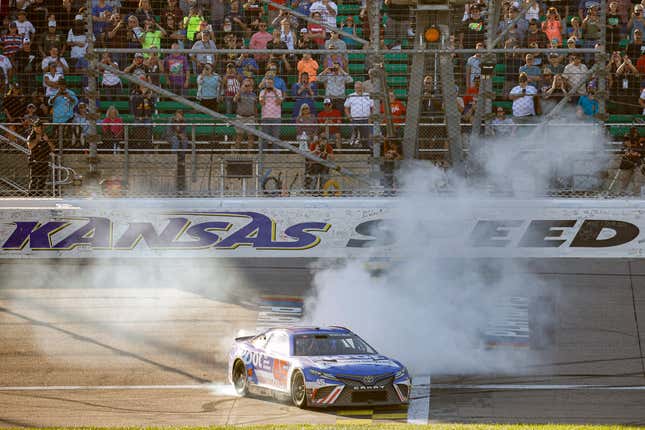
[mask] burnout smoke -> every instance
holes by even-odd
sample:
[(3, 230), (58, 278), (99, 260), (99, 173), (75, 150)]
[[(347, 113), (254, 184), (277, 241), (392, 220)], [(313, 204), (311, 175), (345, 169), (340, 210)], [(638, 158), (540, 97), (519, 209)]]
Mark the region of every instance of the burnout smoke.
[[(398, 358), (415, 373), (470, 374), (491, 372), (514, 373), (525, 371), (533, 352), (484, 348), (484, 332), (499, 312), (501, 304), (516, 296), (526, 298), (537, 297), (550, 286), (514, 260), (478, 260), (469, 258), (471, 250), (462, 233), (472, 228), (478, 203), (490, 197), (482, 184), (489, 184), (519, 198), (543, 194), (566, 168), (581, 162), (585, 164), (589, 178), (606, 165), (599, 149), (603, 140), (592, 127), (555, 127), (548, 130), (537, 130), (526, 140), (512, 139), (484, 141), (475, 161), (481, 171), (475, 185), (427, 163), (420, 162), (402, 175), (403, 189), (392, 210), (390, 230), (394, 236), (394, 254), (387, 270), (379, 276), (373, 276), (364, 261), (348, 261), (339, 266), (317, 270), (314, 277), (314, 292), (306, 304), (309, 319), (315, 324), (345, 325), (363, 336), (384, 354)], [(596, 158), (588, 163), (590, 154)]]

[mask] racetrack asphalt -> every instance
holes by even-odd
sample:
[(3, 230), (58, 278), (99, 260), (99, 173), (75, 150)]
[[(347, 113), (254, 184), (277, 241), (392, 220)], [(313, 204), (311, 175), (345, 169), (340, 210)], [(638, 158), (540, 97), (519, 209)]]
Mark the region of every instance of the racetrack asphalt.
[[(158, 288), (154, 285), (121, 287), (99, 286), (66, 288), (33, 280), (27, 272), (22, 279), (0, 279), (0, 427), (256, 424), (263, 423), (314, 423), (329, 424), (351, 420), (400, 420), (400, 414), (381, 410), (333, 411), (301, 410), (274, 399), (235, 397), (225, 382), (226, 353), (232, 338), (243, 330), (255, 330), (259, 311), (253, 305), (262, 294), (303, 296), (312, 280), (306, 260), (270, 261), (256, 259), (252, 262), (227, 262), (244, 273), (246, 289), (222, 296), (205, 288)], [(620, 260), (551, 260), (527, 262), (526, 269), (558, 285), (549, 292), (556, 306), (556, 333), (554, 343), (534, 352), (521, 375), (432, 375), (428, 421), (475, 422), (536, 422), (645, 424), (645, 364), (642, 351), (645, 344), (645, 262)], [(2, 274), (9, 265), (28, 267), (27, 262), (1, 263)]]

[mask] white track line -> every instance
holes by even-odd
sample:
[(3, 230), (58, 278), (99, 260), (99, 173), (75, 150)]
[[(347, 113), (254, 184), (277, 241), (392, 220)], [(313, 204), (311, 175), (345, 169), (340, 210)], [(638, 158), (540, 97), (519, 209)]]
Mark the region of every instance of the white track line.
[(408, 410), (408, 415), (407, 422), (413, 424), (428, 424), (430, 409), (430, 376), (416, 376), (412, 378), (412, 385), (410, 393), (410, 400)]
[[(430, 377), (424, 380), (416, 376), (413, 381), (413, 387), (411, 394), (410, 410), (418, 399), (419, 406), (426, 405), (426, 410), (429, 410), (430, 386), (435, 389), (493, 390), (595, 390), (618, 391), (645, 391), (645, 385), (623, 386), (601, 385), (531, 384), (430, 384)], [(0, 391), (85, 391), (112, 390), (208, 390), (223, 384), (192, 384), (190, 385), (126, 385), (72, 386), (0, 386)]]

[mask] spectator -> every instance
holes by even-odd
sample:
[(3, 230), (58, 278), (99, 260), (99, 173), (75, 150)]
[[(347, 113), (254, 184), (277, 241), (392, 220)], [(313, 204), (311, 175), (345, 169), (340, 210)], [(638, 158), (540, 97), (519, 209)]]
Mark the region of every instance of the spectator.
[(233, 64), (229, 63), (226, 68), (226, 71), (223, 80), (223, 89), (225, 105), (225, 110), (227, 115), (233, 114), (235, 110), (234, 101), (235, 96), (239, 93), (240, 89), (240, 83), (237, 72)]
[(32, 44), (29, 40), (25, 40), (20, 50), (15, 53), (13, 61), (15, 65), (17, 81), (24, 90), (25, 94), (31, 94), (36, 85), (36, 82), (34, 78), (35, 73), (39, 73), (38, 66), (37, 53), (32, 48)]
[[(282, 111), (282, 103), (284, 99), (284, 93), (279, 89), (274, 86), (274, 79), (271, 77), (265, 77), (264, 81), (264, 87), (260, 92), (259, 97), (259, 101), (262, 108), (261, 113), (261, 117), (262, 131), (278, 139), (280, 138), (280, 127)], [(262, 151), (263, 145), (263, 138), (260, 141), (260, 148)], [(272, 147), (270, 142), (268, 147)]]
[[(166, 23), (169, 16), (174, 22), (179, 23), (183, 20), (184, 13), (179, 5), (179, 0), (168, 0), (165, 10), (162, 12), (162, 16), (166, 17)], [(213, 6), (211, 9), (211, 15), (215, 14), (216, 10), (221, 7), (215, 5), (222, 5), (222, 2), (216, 1), (210, 2)], [(221, 18), (219, 23), (221, 27)], [(221, 17), (223, 18), (223, 13)]]
[[(582, 26), (583, 48), (594, 48), (597, 43), (599, 43), (601, 32), (601, 24), (599, 16), (599, 5), (590, 7), (587, 15), (582, 22)], [(587, 53), (585, 56), (585, 62), (590, 63), (593, 58), (593, 54)]]
[[(192, 60), (196, 66), (195, 67), (196, 73), (201, 73), (202, 70), (205, 64), (215, 65), (215, 54), (208, 54), (197, 54), (191, 55)], [(210, 50), (215, 51), (216, 49), (215, 43), (211, 40), (208, 32), (201, 33), (201, 38), (194, 43), (192, 47), (193, 50)]]
[(148, 58), (143, 61), (148, 67), (149, 72), (148, 77), (148, 81), (156, 86), (160, 86), (160, 82), (161, 76), (164, 72), (163, 62), (159, 58), (158, 52), (152, 52)]
[[(329, 167), (325, 166), (313, 161), (305, 160), (305, 189), (310, 190), (321, 190), (325, 185), (329, 178)], [(314, 155), (324, 160), (332, 161), (334, 158), (334, 152), (333, 148), (328, 142), (327, 138), (321, 135), (312, 140), (309, 146), (309, 151)]]
[(577, 54), (571, 55), (572, 62), (566, 65), (562, 76), (566, 79), (571, 90), (574, 90), (576, 94), (581, 95), (586, 93), (586, 86), (585, 84), (588, 79), (588, 68), (581, 61), (581, 56)]
[[(164, 60), (164, 69), (166, 73), (166, 81), (170, 90), (175, 93), (185, 96), (190, 85), (190, 69), (187, 57), (183, 54), (174, 52), (166, 56)], [(179, 43), (173, 43), (171, 47), (174, 50), (179, 49)]]
[(115, 151), (119, 141), (123, 140), (124, 134), (124, 130), (123, 121), (114, 105), (111, 105), (107, 110), (105, 118), (101, 121), (102, 127), (102, 142), (108, 147), (112, 146)]
[(545, 33), (540, 30), (538, 20), (533, 20), (529, 22), (528, 31), (526, 37), (526, 46), (529, 46), (533, 43), (537, 43), (539, 48), (547, 48), (549, 44)]
[(152, 128), (149, 124), (151, 125), (155, 99), (151, 90), (140, 84), (131, 94), (131, 107), (135, 122), (139, 125), (134, 126), (130, 135), (131, 139), (141, 144), (152, 144)]
[[(321, 24), (309, 22), (306, 28), (304, 28), (308, 31), (301, 31), (301, 36), (313, 41), (317, 46), (318, 49), (323, 49), (326, 38), (326, 34), (325, 29)], [(312, 12), (311, 17), (314, 21), (321, 22), (321, 12)]]
[(325, 84), (325, 97), (331, 100), (334, 108), (339, 111), (343, 111), (346, 85), (353, 82), (353, 78), (346, 72), (342, 68), (340, 64), (336, 64), (331, 67), (329, 67), (322, 71), (318, 78), (318, 82)]
[[(275, 54), (271, 53), (268, 57), (268, 62), (274, 63), (278, 65), (280, 71), (286, 71), (287, 73), (291, 71), (291, 66), (290, 62), (287, 58), (287, 54)], [(272, 40), (268, 41), (266, 48), (269, 49), (277, 49), (284, 50), (288, 49), (286, 43), (281, 40), (281, 32), (278, 28), (273, 30)]]
[(295, 100), (292, 116), (295, 118), (300, 114), (302, 105), (306, 105), (310, 108), (310, 112), (315, 116), (315, 108), (314, 99), (317, 95), (317, 87), (316, 82), (311, 82), (307, 72), (303, 72), (300, 76), (299, 81), (295, 83), (292, 87), (291, 95)]
[[(390, 111), (394, 128), (394, 136), (389, 137), (395, 137), (399, 139), (403, 139), (403, 129), (402, 125), (405, 123), (406, 113), (406, 108), (404, 104), (399, 100), (396, 97), (394, 90), (390, 89), (388, 92)], [(381, 113), (384, 114), (385, 110), (383, 104), (381, 107)]]
[(635, 4), (632, 15), (627, 24), (627, 30), (631, 40), (635, 37), (635, 31), (639, 30), (641, 33), (645, 31), (645, 19), (643, 11), (644, 7), (640, 4)]
[(615, 74), (618, 84), (615, 88), (615, 94), (610, 94), (610, 98), (617, 106), (616, 113), (623, 114), (640, 114), (640, 109), (636, 102), (641, 92), (641, 85), (639, 72), (626, 54), (623, 58), (623, 62), (618, 68)]
[(186, 30), (180, 27), (181, 19), (177, 19), (172, 15), (167, 15), (164, 24), (168, 37), (161, 39), (161, 47), (164, 49), (172, 48), (172, 43), (177, 43), (180, 50), (185, 48), (184, 42), (186, 39)]
[(26, 12), (23, 10), (19, 10), (17, 13), (17, 20), (13, 22), (16, 24), (18, 33), (20, 35), (24, 38), (26, 37), (31, 40), (34, 36), (36, 32), (36, 30), (32, 23), (26, 19)]
[(58, 83), (64, 79), (64, 74), (57, 72), (57, 67), (55, 63), (50, 63), (48, 71), (43, 75), (43, 86), (45, 89), (45, 96), (48, 98), (54, 95), (57, 91), (58, 87)]
[(299, 139), (304, 134), (306, 137), (307, 141), (313, 137), (317, 134), (317, 121), (316, 117), (312, 113), (312, 108), (307, 104), (301, 104), (298, 111), (298, 115), (294, 115), (295, 119), (296, 127), (296, 135)]
[(402, 159), (401, 148), (401, 144), (399, 140), (395, 139), (385, 139), (384, 144), (382, 169), (383, 175), (383, 185), (386, 191), (390, 193), (394, 193), (396, 188), (395, 177), (395, 173), (397, 165), (397, 161)]
[(581, 19), (577, 16), (573, 16), (570, 21), (570, 26), (567, 30), (567, 35), (568, 39), (573, 38), (577, 45), (577, 41), (582, 40), (583, 35), (582, 32), (582, 24)]
[[(292, 8), (294, 8), (295, 12), (299, 13), (305, 16), (310, 16), (310, 8), (313, 2), (313, 0), (293, 0), (292, 3)], [(301, 24), (304, 25), (306, 24)]]
[(115, 12), (111, 6), (107, 5), (105, 0), (97, 0), (95, 5), (92, 7), (92, 11), (93, 31), (95, 38), (98, 39), (100, 34), (102, 34), (109, 25), (112, 12)]
[(459, 47), (466, 49), (471, 49), (475, 48), (477, 43), (479, 42), (483, 43), (486, 35), (486, 21), (482, 18), (479, 6), (472, 6), (469, 11), (469, 18), (463, 22), (463, 26), (461, 31), (459, 34)]
[(310, 9), (310, 13), (312, 16), (316, 13), (320, 13), (320, 19), (327, 27), (326, 32), (329, 33), (331, 32), (330, 28), (334, 30), (337, 26), (337, 21), (336, 19), (338, 11), (338, 8), (336, 4), (333, 0), (318, 0), (311, 4)]
[(323, 102), (323, 110), (317, 114), (318, 122), (321, 126), (321, 133), (325, 135), (330, 141), (334, 136), (336, 143), (336, 148), (341, 149), (341, 134), (339, 125), (342, 121), (342, 116), (341, 111), (333, 107), (331, 98), (325, 98)]
[(174, 115), (170, 121), (171, 125), (167, 126), (165, 137), (167, 142), (171, 145), (171, 149), (175, 151), (179, 149), (186, 150), (189, 145), (189, 140), (187, 136), (187, 128), (185, 122), (183, 111), (181, 109), (176, 111)]
[(245, 77), (254, 79), (259, 72), (259, 67), (255, 59), (246, 52), (242, 52), (237, 60), (235, 64), (236, 66), (237, 73), (240, 78), (245, 78)]
[(23, 130), (21, 134), (25, 137), (28, 137), (32, 130), (35, 123), (40, 120), (38, 115), (37, 108), (33, 103), (29, 103), (26, 108), (27, 110), (25, 114), (23, 115), (22, 120)]
[(516, 131), (516, 127), (512, 119), (508, 117), (506, 117), (506, 113), (502, 107), (497, 107), (495, 116), (491, 122), (491, 132), (492, 136), (499, 137), (509, 137), (514, 136)]
[[(102, 89), (102, 93), (105, 99), (110, 100), (121, 95), (123, 89), (121, 80), (119, 76), (108, 70), (104, 70), (101, 85)], [(118, 70), (119, 70), (119, 65), (111, 59), (111, 54), (106, 52), (107, 53), (103, 53), (101, 62)]]
[(149, 0), (139, 0), (138, 8), (136, 9), (134, 14), (137, 18), (140, 23), (145, 23), (149, 21), (154, 21), (155, 17), (155, 14), (152, 8)]
[[(347, 61), (346, 56), (336, 52), (330, 52), (325, 58), (323, 66), (324, 68), (332, 67), (337, 64), (340, 65), (341, 69), (348, 72), (348, 65)], [(332, 51), (336, 49), (335, 45), (330, 45), (328, 49)]]
[[(331, 32), (329, 39), (324, 42), (325, 49), (332, 49), (331, 46), (335, 49), (341, 51), (347, 51), (347, 46), (346, 42), (341, 39), (338, 32), (334, 31), (335, 32)], [(346, 53), (344, 56), (345, 62), (347, 61)]]
[(277, 75), (277, 65), (273, 64), (274, 63), (269, 63), (265, 76), (259, 84), (258, 87), (262, 90), (265, 86), (265, 80), (270, 77), (273, 81), (273, 87), (281, 91), (284, 96), (288, 93), (286, 82), (282, 78)]
[(64, 79), (60, 79), (58, 82), (58, 88), (55, 93), (49, 97), (48, 105), (52, 106), (52, 122), (59, 125), (55, 129), (55, 137), (58, 139), (63, 132), (63, 140), (69, 137), (71, 130), (68, 125), (62, 126), (73, 121), (75, 108), (79, 100), (73, 91), (68, 89)]
[[(16, 123), (20, 123), (26, 111), (26, 100), (22, 93), (20, 86), (14, 83), (9, 89), (2, 103), (3, 111), (7, 122), (10, 123), (9, 128), (15, 132), (19, 132), (19, 127)], [(15, 139), (9, 135), (5, 135), (13, 140)]]
[[(302, 49), (315, 50), (319, 49), (319, 45), (312, 39), (308, 37), (308, 31), (306, 27), (300, 28), (300, 36), (297, 41), (296, 45), (297, 49)], [(314, 59), (317, 59), (317, 56), (314, 56)]]
[[(104, 45), (108, 48), (113, 49), (123, 49), (128, 47), (128, 41), (131, 36), (132, 38), (132, 30), (129, 26), (130, 20), (125, 21), (117, 11), (111, 15), (109, 23), (106, 25), (103, 36)], [(126, 64), (127, 60), (126, 54), (114, 53), (111, 57), (117, 64)]]
[(629, 57), (631, 59), (635, 61), (642, 55), (645, 54), (645, 46), (643, 43), (643, 33), (640, 29), (636, 29), (633, 34), (633, 39), (628, 45), (626, 49), (626, 53)]
[(537, 89), (539, 85), (541, 78), (541, 69), (537, 66), (533, 64), (534, 58), (533, 54), (528, 53), (525, 57), (525, 64), (519, 68), (519, 73), (525, 73), (528, 78), (529, 85), (531, 85)]
[(401, 45), (401, 41), (414, 35), (411, 25), (411, 19), (412, 11), (408, 3), (400, 3), (389, 0), (385, 0), (384, 3), (387, 7), (386, 11), (387, 19), (387, 25), (385, 33), (385, 39), (389, 39), (394, 41), (387, 47), (390, 49), (400, 49)]
[(593, 119), (599, 112), (599, 103), (595, 96), (595, 88), (589, 84), (586, 94), (579, 97), (576, 109), (576, 114), (579, 119)]
[(82, 102), (78, 104), (78, 110), (75, 114), (72, 121), (74, 123), (73, 134), (74, 137), (73, 142), (77, 142), (74, 146), (84, 146), (84, 138), (88, 135), (90, 123), (89, 125), (87, 106), (86, 104)]
[(60, 54), (64, 56), (66, 49), (66, 41), (61, 34), (57, 33), (57, 21), (51, 19), (48, 23), (48, 27), (47, 32), (42, 33), (35, 38), (36, 45), (41, 57), (46, 57), (53, 47), (57, 48)]
[(197, 98), (203, 106), (211, 110), (216, 111), (218, 110), (218, 101), (221, 97), (221, 79), (220, 75), (213, 71), (213, 65), (206, 63), (203, 68), (197, 79), (198, 89), (197, 94)]
[[(348, 16), (342, 24), (340, 29), (343, 33), (347, 33), (353, 35), (357, 37), (359, 36), (356, 24), (355, 26), (353, 17)], [(345, 44), (347, 49), (360, 49), (362, 46), (362, 44), (348, 37), (343, 35), (341, 39)]]
[[(466, 71), (465, 75), (466, 79), (466, 88), (473, 86), (473, 82), (475, 77), (479, 77), (481, 74), (481, 53), (477, 52), (470, 57), (469, 57), (466, 63)], [(475, 49), (480, 50), (484, 50), (484, 44), (481, 42), (477, 42)]]
[(557, 9), (554, 7), (550, 7), (547, 12), (547, 18), (542, 24), (542, 30), (545, 34), (548, 40), (553, 42), (555, 40), (558, 46), (562, 45), (562, 20), (559, 14)]
[(578, 6), (578, 15), (580, 19), (581, 20), (585, 20), (584, 19), (589, 12), (590, 9), (595, 6), (600, 6), (600, 0), (580, 0)]
[[(224, 49), (233, 49), (237, 50), (239, 46), (236, 34), (231, 33), (227, 33), (223, 38), (224, 42)], [(222, 73), (225, 73), (225, 64), (232, 63), (236, 61), (238, 57), (235, 53), (229, 53), (223, 55), (220, 57), (222, 65)]]
[[(274, 39), (274, 36), (267, 32), (267, 23), (261, 22), (258, 26), (259, 30), (253, 34), (250, 40), (249, 47), (251, 49), (267, 49), (267, 43)], [(269, 58), (267, 54), (256, 54), (255, 58), (259, 65), (264, 69), (266, 62)]]
[(645, 158), (645, 140), (641, 137), (637, 128), (632, 126), (624, 139), (624, 150), (619, 168), (620, 168), (620, 180), (618, 181), (620, 189), (615, 191), (622, 192), (627, 191), (632, 181), (635, 168), (640, 167), (641, 173), (643, 173), (643, 162)]
[[(162, 27), (153, 19), (145, 22), (143, 35), (141, 39), (140, 38), (142, 49), (161, 49), (162, 38), (167, 37), (167, 31)], [(151, 55), (145, 52), (143, 57), (147, 58)]]
[(623, 60), (620, 51), (614, 51), (611, 56), (605, 70), (606, 70), (608, 83), (608, 89), (610, 94), (614, 95), (616, 92), (620, 83), (616, 73), (619, 67), (623, 64)]
[(53, 47), (50, 50), (50, 55), (46, 57), (42, 60), (41, 67), (42, 70), (45, 71), (49, 70), (50, 63), (54, 63), (56, 66), (56, 72), (63, 74), (69, 71), (69, 67), (67, 62), (64, 58), (59, 55), (57, 48)]
[(529, 23), (523, 16), (518, 17), (520, 11), (518, 7), (512, 6), (503, 21), (502, 19), (498, 25), (498, 34), (502, 34), (510, 25), (514, 26), (502, 37), (505, 43), (510, 39), (517, 40), (518, 44), (522, 45), (526, 37), (528, 30)]
[(548, 112), (561, 100), (565, 97), (568, 91), (567, 82), (561, 74), (556, 74), (553, 79), (551, 87), (547, 89), (544, 93), (545, 104), (544, 112)]
[(246, 33), (249, 29), (244, 17), (244, 12), (240, 4), (239, 0), (231, 0), (229, 7), (229, 12), (224, 22), (226, 27), (226, 19), (228, 19), (231, 26), (231, 31), (236, 34), (242, 35)]
[(534, 96), (537, 95), (537, 89), (533, 86), (529, 84), (528, 76), (524, 73), (520, 73), (518, 81), (520, 83), (512, 89), (509, 97), (513, 102), (513, 116), (516, 121), (526, 122), (532, 119), (536, 114), (534, 100)]
[(264, 16), (264, 12), (263, 5), (257, 0), (247, 0), (242, 7), (247, 22), (251, 31), (259, 31), (260, 27), (260, 24), (266, 24), (263, 20)]
[(357, 80), (354, 87), (356, 91), (348, 96), (344, 104), (345, 114), (350, 120), (353, 125), (353, 138), (349, 144), (353, 146), (359, 144), (371, 147), (371, 131), (372, 127), (369, 124), (369, 119), (374, 110), (374, 102), (368, 94), (364, 93), (363, 88), (363, 83)]
[(538, 90), (539, 93), (544, 95), (553, 85), (554, 75), (548, 67), (545, 67), (542, 72), (542, 77), (539, 83)]
[(134, 59), (132, 63), (124, 69), (124, 72), (131, 74), (140, 79), (146, 79), (150, 71), (149, 66), (145, 63), (143, 54), (139, 52), (134, 55)]
[(288, 18), (284, 18), (280, 23), (280, 40), (284, 42), (287, 47), (287, 49), (291, 50), (295, 49), (297, 41), (297, 35), (295, 30), (291, 27), (291, 22)]
[[(23, 42), (24, 36), (18, 34), (17, 26), (15, 22), (11, 22), (9, 25), (8, 32), (0, 37), (0, 42), (1, 40), (4, 55), (13, 60), (15, 53), (20, 50)], [(28, 37), (26, 40), (30, 40)]]
[(607, 50), (611, 52), (619, 49), (619, 44), (622, 38), (622, 32), (621, 17), (618, 10), (618, 2), (612, 0), (609, 4), (609, 9), (606, 16), (606, 34)]
[(525, 19), (530, 22), (533, 20), (539, 21), (541, 15), (541, 6), (537, 0), (528, 0), (526, 6), (526, 11), (524, 15)]
[[(257, 94), (254, 92), (252, 79), (245, 79), (242, 83), (241, 88), (237, 94), (232, 98), (236, 108), (236, 119), (249, 127), (253, 127), (257, 119)], [(248, 145), (246, 149), (250, 151), (254, 144), (255, 135), (242, 129), (236, 129), (236, 135), (235, 139), (236, 143), (236, 149), (241, 149), (241, 142), (244, 137)]]
[(29, 158), (29, 188), (28, 195), (32, 197), (47, 196), (51, 194), (48, 190), (47, 181), (51, 175), (49, 165), (51, 155), (56, 149), (54, 145), (44, 131), (43, 125), (39, 120), (33, 124), (33, 129), (27, 139), (27, 146), (30, 151)]
[(207, 32), (209, 35), (210, 40), (215, 41), (215, 34), (211, 25), (206, 21), (202, 21), (199, 25), (198, 33), (197, 31), (195, 34), (195, 40), (197, 40), (201, 39), (201, 34), (205, 32)]
[(84, 22), (76, 19), (72, 27), (68, 32), (67, 39), (67, 44), (70, 48), (70, 57), (72, 65), (76, 71), (86, 70), (89, 64), (86, 58), (88, 44), (87, 43), (86, 26)]

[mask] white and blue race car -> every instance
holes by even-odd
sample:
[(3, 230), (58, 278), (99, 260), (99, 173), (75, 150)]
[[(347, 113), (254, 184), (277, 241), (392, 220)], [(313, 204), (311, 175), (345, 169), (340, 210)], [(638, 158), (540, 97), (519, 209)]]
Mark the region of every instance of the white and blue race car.
[(228, 359), (228, 378), (239, 395), (246, 395), (249, 391), (264, 392), (268, 391), (290, 398), (295, 405), (302, 408), (309, 407), (382, 405), (400, 405), (408, 403), (411, 381), (406, 368), (399, 362), (379, 354), (355, 333), (343, 327), (332, 326), (328, 327), (291, 327), (270, 329), (258, 335), (236, 338)]

